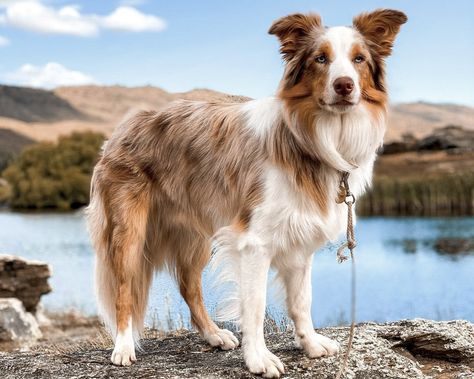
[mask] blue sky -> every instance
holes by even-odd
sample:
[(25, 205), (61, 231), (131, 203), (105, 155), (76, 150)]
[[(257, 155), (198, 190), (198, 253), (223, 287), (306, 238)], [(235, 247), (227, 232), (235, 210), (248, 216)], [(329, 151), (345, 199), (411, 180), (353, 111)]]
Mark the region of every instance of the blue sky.
[(396, 102), (417, 101), (444, 102), (474, 105), (474, 1), (466, 0), (436, 1), (421, 0), (413, 1), (338, 0), (324, 1), (286, 0), (193, 1), (187, 0), (160, 1), (146, 0), (89, 1), (43, 0), (0, 0), (0, 82), (4, 83), (52, 87), (59, 84), (78, 84), (90, 82), (136, 86), (150, 84), (174, 92), (185, 91), (195, 88), (207, 88), (255, 97), (263, 97), (274, 93), (283, 70), (276, 38), (266, 33), (273, 20), (291, 12), (315, 11), (321, 14), (326, 25), (350, 25), (353, 16), (360, 12), (382, 7), (389, 7), (402, 10), (408, 15), (409, 21), (403, 28), (397, 41), (393, 56), (388, 60), (388, 80), (392, 100)]

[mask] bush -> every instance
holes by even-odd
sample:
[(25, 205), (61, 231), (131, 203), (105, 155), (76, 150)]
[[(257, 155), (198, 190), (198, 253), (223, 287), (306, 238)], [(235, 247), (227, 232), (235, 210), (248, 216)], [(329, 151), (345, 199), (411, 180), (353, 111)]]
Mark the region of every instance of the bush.
[(68, 210), (75, 209), (87, 204), (89, 200), (89, 188), (92, 171), (104, 139), (103, 135), (91, 132), (74, 133), (65, 137), (60, 137), (57, 144), (49, 143), (40, 143), (24, 149), (17, 159), (8, 166), (3, 173), (3, 177), (8, 181), (11, 187), (10, 206), (17, 209), (53, 209)]

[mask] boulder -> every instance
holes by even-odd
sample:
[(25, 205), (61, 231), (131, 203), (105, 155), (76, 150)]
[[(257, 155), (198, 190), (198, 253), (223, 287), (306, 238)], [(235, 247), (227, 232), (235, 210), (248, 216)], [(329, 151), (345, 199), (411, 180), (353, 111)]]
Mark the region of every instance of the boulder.
[(0, 342), (4, 343), (5, 342), (21, 343), (21, 344), (33, 342), (42, 337), (42, 334), (35, 318), (31, 313), (26, 312), (21, 301), (15, 298), (4, 298), (0, 300)]
[(466, 254), (474, 252), (474, 237), (468, 238), (442, 237), (444, 238), (437, 238), (433, 246), (434, 250), (441, 254), (453, 254), (451, 255), (460, 254)]
[(40, 301), (41, 296), (50, 292), (51, 288), (48, 283), (48, 279), (51, 275), (51, 269), (49, 265), (42, 262), (26, 260), (22, 258), (14, 256), (0, 254), (0, 298), (16, 298), (21, 300), (27, 312), (35, 313)]
[(474, 130), (466, 129), (460, 126), (453, 125), (449, 125), (444, 127), (433, 130), (430, 134), (419, 140), (412, 135), (408, 134), (404, 135), (401, 140), (390, 141), (384, 144), (382, 151), (383, 155), (397, 154), (417, 151), (421, 152), (428, 151), (445, 151), (449, 153), (456, 154), (474, 152)]
[(386, 155), (403, 153), (412, 151), (416, 151), (418, 140), (411, 134), (404, 134), (401, 140), (389, 142), (383, 145), (382, 154)]
[(437, 129), (426, 137), (417, 142), (417, 146), (418, 150), (444, 150), (460, 152), (470, 152), (474, 151), (474, 131), (465, 129), (459, 126), (449, 125), (445, 127)]

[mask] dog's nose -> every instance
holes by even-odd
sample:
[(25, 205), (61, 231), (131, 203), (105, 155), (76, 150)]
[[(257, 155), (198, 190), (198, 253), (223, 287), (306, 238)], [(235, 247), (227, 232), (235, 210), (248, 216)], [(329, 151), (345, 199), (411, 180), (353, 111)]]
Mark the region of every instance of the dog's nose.
[(347, 77), (341, 77), (335, 80), (333, 85), (335, 91), (338, 95), (345, 96), (349, 95), (353, 90), (354, 86), (354, 82), (351, 78), (346, 76)]

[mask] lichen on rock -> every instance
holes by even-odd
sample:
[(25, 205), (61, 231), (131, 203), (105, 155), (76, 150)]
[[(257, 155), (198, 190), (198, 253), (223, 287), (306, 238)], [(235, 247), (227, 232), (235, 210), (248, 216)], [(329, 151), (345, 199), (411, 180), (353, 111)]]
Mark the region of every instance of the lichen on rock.
[[(92, 342), (54, 352), (50, 349), (24, 353), (0, 353), (0, 364), (4, 378), (84, 378), (88, 377), (101, 378), (255, 378), (245, 369), (241, 348), (233, 351), (220, 351), (207, 345), (196, 332), (180, 331), (161, 338), (145, 338), (142, 343), (143, 350), (137, 353), (138, 362), (129, 367), (115, 367), (110, 362), (111, 347), (110, 340), (104, 347)], [(350, 355), (349, 366), (343, 378), (360, 379), (457, 378), (474, 378), (474, 324), (466, 321), (439, 322), (416, 319), (383, 324), (367, 323), (357, 325), (353, 348)], [(342, 355), (309, 360), (300, 350), (294, 348), (292, 332), (267, 333), (266, 339), (269, 349), (281, 358), (286, 370), (285, 378), (334, 378), (342, 362)], [(345, 350), (349, 331), (349, 327), (331, 327), (317, 330), (322, 334), (339, 341)]]

